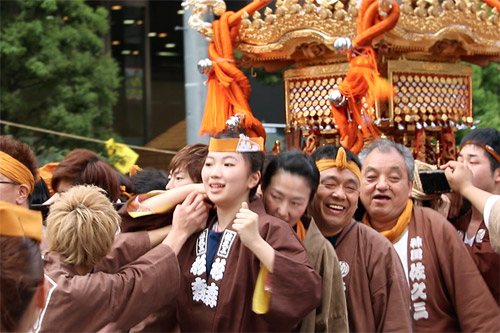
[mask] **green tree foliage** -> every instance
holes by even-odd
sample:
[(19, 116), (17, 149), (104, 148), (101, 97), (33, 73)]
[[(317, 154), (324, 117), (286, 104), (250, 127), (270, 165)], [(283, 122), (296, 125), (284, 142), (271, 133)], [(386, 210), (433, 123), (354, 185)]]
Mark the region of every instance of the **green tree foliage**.
[[(476, 65), (472, 65), (473, 75), (472, 85), (473, 99), (473, 106), (474, 118), (476, 122), (480, 122), (475, 126), (482, 129), (487, 127), (500, 129), (500, 63), (492, 63), (485, 67), (481, 67)], [(456, 134), (456, 139), (458, 145), (461, 140), (470, 130), (458, 131)]]
[[(1, 29), (0, 47), (1, 65), (0, 117), (4, 120), (92, 138), (105, 139), (116, 136), (112, 130), (112, 107), (117, 101), (119, 81), (119, 67), (110, 55), (104, 53), (104, 44), (103, 37), (109, 29), (108, 12), (103, 8), (93, 8), (85, 4), (84, 0), (17, 0), (15, 1), (0, 1)], [(76, 147), (84, 147), (103, 152), (105, 146), (11, 127), (3, 127), (3, 131), (29, 142), (37, 154), (50, 151), (57, 155), (57, 151), (66, 152)]]
[(481, 120), (480, 127), (491, 127), (500, 129), (500, 63), (491, 63), (486, 67), (473, 66), (473, 107), (475, 119)]

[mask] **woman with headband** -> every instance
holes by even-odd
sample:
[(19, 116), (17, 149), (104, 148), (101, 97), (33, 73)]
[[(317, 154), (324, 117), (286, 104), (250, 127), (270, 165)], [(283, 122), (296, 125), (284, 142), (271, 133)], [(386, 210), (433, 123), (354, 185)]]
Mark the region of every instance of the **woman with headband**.
[(27, 332), (31, 330), (37, 318), (39, 312), (44, 306), (45, 296), (43, 266), (39, 246), (42, 236), (42, 217), (40, 212), (31, 211), (19, 206), (5, 202), (0, 202), (0, 322), (0, 332)]
[(202, 170), (202, 179), (208, 199), (215, 205), (216, 215), (208, 220), (207, 228), (188, 239), (178, 256), (182, 277), (180, 290), (177, 297), (177, 313), (181, 331), (291, 331), (310, 312), (319, 305), (321, 294), (321, 279), (310, 265), (304, 248), (294, 231), (284, 222), (266, 214), (261, 200), (253, 198), (259, 183), (263, 159), (263, 138), (251, 138), (233, 133), (210, 139), (209, 152)]
[(308, 206), (313, 198), (319, 183), (319, 172), (313, 160), (304, 153), (297, 151), (288, 151), (274, 157), (268, 164), (264, 172), (262, 184), (264, 206), (269, 214), (286, 222), (296, 231), (299, 237), (304, 243), (311, 265), (322, 277), (322, 299), (321, 306), (309, 313), (300, 324), (300, 332), (344, 332), (348, 330), (347, 312), (343, 281), (338, 258), (333, 247), (323, 235), (313, 219), (305, 214)]

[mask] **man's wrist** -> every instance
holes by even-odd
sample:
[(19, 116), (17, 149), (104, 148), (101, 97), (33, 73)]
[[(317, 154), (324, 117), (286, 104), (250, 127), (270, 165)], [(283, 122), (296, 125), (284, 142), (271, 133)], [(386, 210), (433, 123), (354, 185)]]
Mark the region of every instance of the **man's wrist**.
[(470, 194), (474, 192), (470, 190), (474, 189), (474, 187), (471, 183), (467, 183), (459, 189), (459, 193), (463, 196), (466, 197)]

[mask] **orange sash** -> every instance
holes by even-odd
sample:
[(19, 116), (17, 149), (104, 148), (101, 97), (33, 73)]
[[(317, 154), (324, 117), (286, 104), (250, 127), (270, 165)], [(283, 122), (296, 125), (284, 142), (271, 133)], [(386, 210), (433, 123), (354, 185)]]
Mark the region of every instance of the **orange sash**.
[(42, 216), (40, 211), (29, 210), (21, 206), (15, 205), (5, 202), (0, 202), (0, 235), (15, 237), (27, 237), (35, 240), (41, 243), (42, 237)]
[[(384, 236), (390, 241), (393, 242), (398, 239), (403, 233), (406, 229), (410, 222), (412, 214), (413, 208), (413, 201), (409, 198), (406, 206), (399, 218), (395, 226), (392, 229), (379, 232)], [(363, 223), (369, 227), (373, 228), (369, 221), (369, 218), (366, 212), (363, 218)]]
[(306, 234), (306, 230), (302, 222), (299, 220), (296, 225), (296, 232), (298, 236), (301, 240), (302, 241), (304, 241)]

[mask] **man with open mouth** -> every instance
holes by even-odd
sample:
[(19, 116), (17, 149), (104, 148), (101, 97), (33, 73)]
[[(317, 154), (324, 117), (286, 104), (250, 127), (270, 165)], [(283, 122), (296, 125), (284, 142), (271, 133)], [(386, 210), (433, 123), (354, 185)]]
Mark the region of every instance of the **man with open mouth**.
[(413, 179), (414, 161), (412, 153), (404, 146), (387, 139), (379, 139), (363, 150), (359, 156), (363, 164), (360, 199), (367, 211), (363, 219), (364, 224), (372, 227), (391, 241), (399, 256), (405, 272), (410, 291), (411, 314), (414, 332), (427, 331), (437, 332), (466, 331), (496, 332), (500, 331), (500, 315), (499, 308), (453, 226), (439, 213), (429, 208), (414, 206), (411, 197)]
[(412, 332), (409, 311), (408, 286), (405, 282), (404, 273), (396, 252), (388, 241), (378, 233), (352, 218), (358, 206), (360, 184), (361, 180), (359, 159), (353, 153), (343, 147), (327, 145), (315, 151), (312, 156), (320, 172), (320, 179), (318, 188), (309, 209), (309, 213), (314, 219), (319, 229), (335, 248), (338, 257), (343, 279), (348, 313), (349, 332), (384, 332), (389, 331)]

